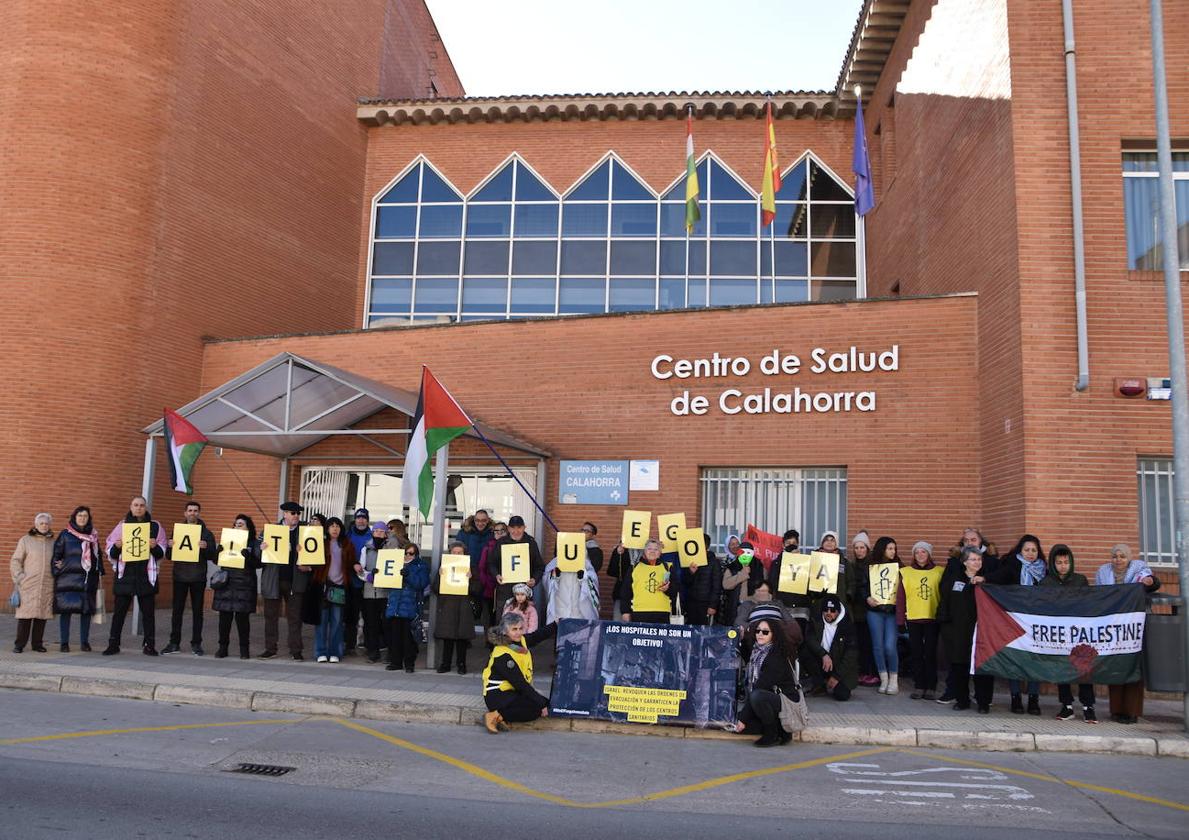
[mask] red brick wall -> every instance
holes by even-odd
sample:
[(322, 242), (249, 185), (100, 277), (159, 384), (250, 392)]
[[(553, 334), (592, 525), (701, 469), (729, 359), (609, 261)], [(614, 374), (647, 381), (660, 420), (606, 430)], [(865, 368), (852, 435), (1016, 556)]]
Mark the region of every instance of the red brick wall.
[[(10, 0), (0, 5), (0, 286), (17, 296), (0, 317), (0, 350), (13, 372), (1, 408), (0, 544), (12, 545), (39, 509), (53, 512), (60, 528), (74, 504), (89, 502), (104, 529), (122, 515), (129, 497), (139, 491), (143, 440), (138, 429), (197, 394), (203, 337), (348, 327), (357, 317), (355, 270), (367, 134), (354, 118), (355, 99), (377, 92), (382, 66), (387, 89), (404, 96), (422, 95), (429, 68), (435, 69), (443, 96), (462, 93), (421, 0), (365, 0), (345, 15), (332, 4), (235, 0), (102, 4)], [(382, 50), (386, 15), (393, 46)]]
[[(948, 546), (978, 506), (978, 483), (962, 469), (967, 453), (977, 446), (977, 418), (966, 408), (977, 396), (974, 344), (959, 340), (973, 329), (978, 304), (973, 296), (924, 300), (802, 305), (382, 330), (346, 334), (221, 342), (206, 347), (202, 388), (213, 388), (284, 349), (407, 389), (417, 388), (420, 365), (425, 362), (468, 410), (490, 424), (551, 452), (546, 498), (550, 514), (562, 529), (575, 529), (588, 518), (600, 525), (605, 546), (616, 541), (623, 508), (558, 505), (557, 459), (661, 458), (661, 492), (632, 494), (631, 505), (659, 513), (686, 511), (692, 524), (700, 514), (699, 469), (704, 466), (847, 466), (850, 530), (867, 527), (873, 535), (889, 532), (908, 544), (921, 537)], [(714, 396), (725, 388), (790, 390), (794, 384), (808, 391), (863, 390), (872, 386), (878, 393), (875, 413), (725, 416), (713, 408), (705, 417), (673, 417), (668, 402), (682, 390)], [(776, 347), (800, 355), (807, 368), (795, 377), (751, 375), (743, 379), (688, 380), (680, 385), (654, 379), (648, 367), (656, 353), (695, 358), (712, 352), (755, 359)], [(856, 342), (865, 350), (900, 342), (900, 372), (852, 375), (808, 373), (809, 351), (817, 345), (844, 351)], [(204, 454), (196, 480), (210, 522), (226, 524), (244, 502), (227, 470)], [(267, 505), (276, 505), (277, 460), (243, 455), (235, 460), (241, 475), (250, 470), (252, 492)], [(300, 455), (384, 455), (362, 443), (333, 440), (308, 449)], [(452, 463), (466, 463), (465, 449), (452, 455)], [(388, 425), (392, 418), (380, 416), (371, 422)], [(295, 493), (296, 465), (289, 485)]]

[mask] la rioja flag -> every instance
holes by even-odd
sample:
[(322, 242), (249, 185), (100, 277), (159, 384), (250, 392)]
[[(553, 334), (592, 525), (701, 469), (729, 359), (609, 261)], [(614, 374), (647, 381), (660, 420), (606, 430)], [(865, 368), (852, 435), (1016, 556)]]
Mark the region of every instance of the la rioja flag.
[(189, 495), (193, 494), (191, 475), (196, 461), (208, 442), (206, 437), (192, 424), (175, 412), (167, 408), (164, 411), (164, 436), (169, 458), (172, 486), (177, 491)]
[(423, 366), (423, 374), (416, 412), (412, 420), (402, 484), (402, 503), (419, 509), (424, 517), (428, 517), (433, 495), (432, 456), (450, 441), (466, 432), (473, 423), (459, 405), (427, 368)]

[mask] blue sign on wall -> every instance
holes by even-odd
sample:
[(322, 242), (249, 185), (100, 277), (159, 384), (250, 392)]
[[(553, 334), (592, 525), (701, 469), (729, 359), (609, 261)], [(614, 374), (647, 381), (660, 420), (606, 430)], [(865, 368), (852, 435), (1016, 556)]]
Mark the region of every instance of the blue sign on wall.
[(560, 464), (560, 480), (559, 503), (567, 504), (627, 505), (628, 501), (629, 479), (629, 461), (584, 461), (562, 460)]

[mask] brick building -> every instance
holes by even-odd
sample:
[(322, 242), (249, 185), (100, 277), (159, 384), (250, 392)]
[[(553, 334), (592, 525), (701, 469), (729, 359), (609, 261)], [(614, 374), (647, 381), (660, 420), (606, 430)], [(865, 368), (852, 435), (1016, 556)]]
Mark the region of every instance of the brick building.
[[(0, 272), (32, 302), (0, 334), (19, 375), (0, 411), (5, 426), (2, 536), (11, 543), (40, 508), (59, 517), (86, 500), (105, 529), (141, 485), (145, 434), (163, 406), (211, 407), (219, 397), (253, 413), (221, 428), (194, 475), (207, 522), (220, 528), (238, 511), (272, 516), (280, 496), (302, 497), (329, 516), (366, 503), (375, 515), (408, 517), (397, 494), (409, 393), (426, 363), (472, 414), (502, 434), (495, 442), (563, 530), (593, 519), (613, 544), (623, 505), (562, 503), (562, 460), (658, 460), (659, 489), (630, 491), (629, 508), (684, 513), (719, 539), (751, 522), (773, 531), (797, 525), (808, 543), (827, 528), (950, 545), (973, 522), (1005, 549), (1024, 531), (1071, 545), (1085, 567), (1105, 561), (1110, 544), (1123, 541), (1172, 573), (1170, 404), (1118, 394), (1118, 379), (1168, 376), (1153, 195), (1154, 127), (1146, 2), (1075, 3), (1089, 354), (1089, 384), (1078, 390), (1070, 161), (1061, 5), (1009, 0), (870, 0), (860, 16), (836, 90), (773, 95), (783, 186), (773, 227), (758, 224), (765, 96), (750, 94), (640, 94), (466, 98), (420, 2), (373, 2), (346, 19), (255, 4), (154, 5), (133, 23), (17, 2), (0, 11), (0, 48), (22, 59), (0, 66), (5, 141), (0, 157)], [(478, 505), (529, 515), (527, 501), (480, 444), (468, 438), (452, 446), (448, 518), (456, 521)], [(1189, 3), (1165, 0), (1173, 142), (1189, 140)], [(327, 389), (322, 406), (357, 400), (309, 426), (335, 434), (277, 437), (280, 370)], [(852, 212), (853, 84), (861, 82), (878, 204), (863, 220)], [(687, 239), (683, 223), (685, 115), (692, 109), (703, 219)], [(157, 456), (152, 510), (164, 522), (179, 518), (182, 501)], [(1177, 154), (1182, 269), (1189, 267), (1189, 150)], [(60, 119), (85, 73), (89, 120)], [(851, 347), (886, 363), (857, 371)], [(87, 50), (59, 49), (84, 32)]]

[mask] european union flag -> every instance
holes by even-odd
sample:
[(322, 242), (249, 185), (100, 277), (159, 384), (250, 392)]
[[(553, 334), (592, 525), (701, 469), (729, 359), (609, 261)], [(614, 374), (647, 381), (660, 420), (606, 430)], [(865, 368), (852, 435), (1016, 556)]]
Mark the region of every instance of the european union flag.
[(874, 207), (875, 202), (862, 108), (861, 97), (857, 101), (857, 108), (855, 120), (855, 134), (852, 167), (856, 180), (855, 185), (855, 201), (856, 213), (862, 217)]

